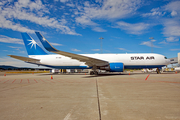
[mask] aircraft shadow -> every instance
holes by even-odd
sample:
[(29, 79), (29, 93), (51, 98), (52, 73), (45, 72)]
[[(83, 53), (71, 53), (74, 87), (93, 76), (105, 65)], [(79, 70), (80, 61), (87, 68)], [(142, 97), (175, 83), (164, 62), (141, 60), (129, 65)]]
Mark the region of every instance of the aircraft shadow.
[[(97, 77), (112, 76), (118, 76), (125, 75), (129, 75), (129, 73), (100, 73), (97, 75), (91, 75), (88, 73), (84, 74), (86, 73), (66, 73), (62, 74), (64, 73), (57, 74), (47, 73), (43, 74), (45, 73), (41, 74), (38, 74), (38, 76), (43, 76), (47, 75), (47, 76), (51, 75), (56, 76), (63, 76), (61, 75), (65, 76), (69, 75), (68, 76), (80, 75), (83, 75), (82, 79), (83, 78), (90, 78)], [(158, 74), (156, 72), (152, 72), (150, 73), (130, 73), (130, 75), (137, 75), (148, 74), (146, 75), (151, 74)], [(175, 74), (172, 72), (162, 72), (164, 73), (160, 73), (163, 74)]]

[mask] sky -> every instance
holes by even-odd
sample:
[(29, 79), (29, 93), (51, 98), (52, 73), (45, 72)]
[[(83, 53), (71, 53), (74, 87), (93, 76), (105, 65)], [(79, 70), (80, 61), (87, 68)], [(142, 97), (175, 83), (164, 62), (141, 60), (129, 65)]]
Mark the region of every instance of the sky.
[[(21, 35), (22, 32), (26, 32), (41, 46), (42, 46), (34, 31), (39, 31), (56, 49), (77, 54), (113, 53), (156, 53), (164, 55), (168, 58), (177, 57), (177, 53), (180, 52), (180, 1), (178, 0), (88, 0), (90, 1), (84, 0), (1, 0), (0, 3), (0, 65), (11, 65), (19, 67), (38, 67), (12, 58), (6, 55), (15, 55), (28, 57)], [(101, 43), (100, 37), (104, 38)], [(102, 49), (100, 48), (102, 43)]]

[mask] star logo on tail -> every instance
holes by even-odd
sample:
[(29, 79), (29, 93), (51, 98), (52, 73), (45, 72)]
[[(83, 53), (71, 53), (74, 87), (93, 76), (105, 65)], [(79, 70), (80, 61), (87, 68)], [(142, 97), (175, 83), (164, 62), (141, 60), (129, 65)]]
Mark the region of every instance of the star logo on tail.
[(42, 40), (45, 41), (46, 40), (43, 36)]
[(36, 50), (36, 46), (37, 44), (34, 39), (31, 38), (31, 40), (27, 40), (31, 42), (27, 45), (31, 45), (31, 47), (32, 49), (33, 45)]

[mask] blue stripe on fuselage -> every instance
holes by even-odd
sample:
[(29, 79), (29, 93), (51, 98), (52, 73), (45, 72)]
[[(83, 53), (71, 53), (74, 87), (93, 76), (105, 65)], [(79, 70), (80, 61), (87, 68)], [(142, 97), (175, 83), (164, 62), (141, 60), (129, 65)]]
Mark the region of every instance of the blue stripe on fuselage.
[[(55, 66), (40, 64), (36, 64), (39, 65), (44, 66), (52, 68), (61, 69), (90, 69), (93, 67), (83, 66)], [(141, 66), (132, 65), (134, 66), (130, 65), (128, 66), (127, 64), (125, 67), (124, 65), (124, 69), (137, 69), (152, 68), (160, 68), (166, 66), (164, 65), (139, 65)], [(32, 63), (30, 64), (34, 64), (36, 63)], [(28, 63), (30, 63), (29, 61)]]

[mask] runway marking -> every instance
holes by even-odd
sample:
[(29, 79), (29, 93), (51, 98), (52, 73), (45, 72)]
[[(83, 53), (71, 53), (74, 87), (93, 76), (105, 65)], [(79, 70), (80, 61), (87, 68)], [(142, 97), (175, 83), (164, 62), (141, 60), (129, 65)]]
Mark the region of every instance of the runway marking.
[(16, 80), (16, 79), (12, 82), (13, 84)]
[(22, 78), (21, 81), (20, 83), (22, 83)]
[(33, 80), (37, 83), (38, 83), (35, 79)]
[(40, 79), (43, 83), (44, 81)]
[(71, 115), (71, 113), (68, 113), (66, 117), (65, 116), (64, 120), (68, 120)]
[(29, 79), (26, 79), (28, 80), (28, 84), (29, 82), (30, 84)]
[(145, 81), (146, 80), (147, 80), (150, 74), (146, 77)]
[(68, 120), (72, 113), (74, 109), (77, 105), (75, 105), (66, 116), (64, 119), (64, 120)]
[(5, 83), (9, 81), (8, 79), (7, 81), (3, 82)]

